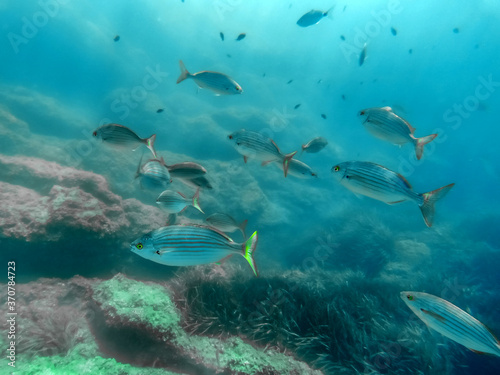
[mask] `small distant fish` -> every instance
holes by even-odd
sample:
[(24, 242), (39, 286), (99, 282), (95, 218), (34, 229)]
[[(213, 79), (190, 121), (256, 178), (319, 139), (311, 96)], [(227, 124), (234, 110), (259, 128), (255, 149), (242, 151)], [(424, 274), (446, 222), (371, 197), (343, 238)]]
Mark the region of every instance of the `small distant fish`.
[(223, 42), (224, 40), (224, 35), (221, 31), (220, 33), (220, 37)]
[(323, 119), (327, 119), (327, 116), (325, 114), (321, 114), (321, 116)]
[(192, 206), (198, 210), (202, 213), (204, 213), (199, 204), (199, 188), (191, 199), (186, 198), (183, 194), (179, 192), (175, 192), (171, 190), (166, 190), (161, 193), (157, 198), (156, 203), (162, 207), (165, 211), (171, 214), (175, 214), (182, 213), (188, 206)]
[(397, 30), (393, 27), (391, 27), (391, 31), (392, 35), (396, 36), (397, 34)]
[(322, 81), (322, 79), (319, 79), (317, 82), (317, 84), (320, 84)]
[(156, 138), (156, 134), (154, 134), (148, 138), (141, 138), (133, 131), (127, 127), (117, 124), (107, 124), (96, 129), (93, 133), (94, 137), (103, 139), (102, 141), (116, 148), (129, 149), (136, 149), (143, 144), (150, 150), (156, 159), (156, 152), (154, 148), (154, 143)]
[(161, 113), (165, 110), (161, 108), (157, 110), (156, 113)]
[(413, 50), (411, 49), (409, 49), (408, 53), (411, 54), (412, 54)]
[(245, 230), (247, 225), (248, 220), (244, 220), (241, 224), (238, 224), (235, 219), (228, 215), (223, 213), (214, 213), (205, 219), (209, 224), (211, 226), (216, 228), (223, 232), (231, 233), (237, 230), (241, 231), (243, 238), (246, 238)]
[(293, 82), (293, 79), (292, 79), (288, 81), (287, 84), (289, 84)]
[(236, 243), (225, 234), (213, 228), (191, 224), (189, 225), (177, 225), (162, 227), (147, 233), (131, 243), (130, 248), (132, 252), (144, 258), (164, 265), (175, 266), (191, 266), (218, 262), (225, 258), (234, 254), (240, 254), (246, 259), (255, 275), (259, 276), (254, 258), (254, 253), (257, 247), (258, 237), (257, 231), (252, 234), (244, 243)]
[(333, 8), (332, 6), (332, 8), (325, 12), (320, 10), (312, 10), (306, 13), (297, 21), (297, 25), (301, 27), (308, 27), (316, 24), (320, 22), (323, 18), (328, 16), (328, 14)]
[(428, 227), (432, 227), (435, 211), (435, 203), (446, 195), (454, 185), (453, 183), (432, 191), (422, 194), (414, 192), (408, 181), (401, 175), (375, 163), (359, 161), (351, 161), (338, 164), (332, 167), (331, 171), (342, 185), (356, 194), (364, 195), (391, 205), (409, 200), (414, 202), (419, 206), (425, 222)]
[[(289, 175), (304, 179), (311, 178), (318, 178), (318, 174), (309, 166), (303, 162), (295, 159), (291, 159), (289, 163), (288, 174)], [(278, 165), (282, 170), (283, 168), (282, 164), (276, 163), (274, 164)]]
[(359, 61), (359, 66), (362, 66), (366, 58), (367, 44), (365, 43), (362, 50), (360, 54)]
[(346, 100), (346, 99), (345, 95), (343, 95), (341, 96), (344, 101)]
[(121, 36), (117, 35), (112, 39), (116, 42), (118, 42), (120, 39), (120, 37)]
[(360, 117), (364, 118), (363, 124), (372, 135), (378, 138), (400, 146), (406, 143), (412, 143), (415, 148), (416, 157), (419, 161), (423, 154), (423, 149), (425, 145), (429, 143), (437, 137), (437, 134), (433, 134), (419, 138), (414, 137), (415, 129), (404, 119), (394, 113), (391, 107), (384, 107), (380, 108), (373, 108), (365, 109), (359, 112)]
[(141, 187), (154, 190), (157, 189), (165, 189), (169, 186), (172, 181), (171, 177), (167, 168), (163, 165), (161, 161), (157, 159), (152, 159), (148, 161), (142, 165), (142, 156), (137, 169), (135, 179), (139, 178)]
[(453, 31), (455, 33), (459, 33), (459, 29), (458, 28), (454, 28)]
[(289, 162), (296, 153), (296, 151), (289, 154), (282, 154), (279, 148), (275, 142), (259, 133), (243, 129), (233, 133), (228, 136), (228, 139), (232, 141), (235, 148), (244, 158), (245, 164), (249, 158), (257, 159), (263, 162), (263, 165), (274, 161), (278, 161), (282, 163), (285, 177), (287, 176)]
[(241, 94), (243, 91), (239, 84), (225, 74), (208, 71), (204, 71), (193, 74), (189, 73), (181, 60), (179, 62), (181, 73), (177, 80), (177, 84), (188, 78), (192, 78), (200, 88), (205, 88), (215, 92), (216, 95), (228, 95)]
[(294, 107), (294, 109), (298, 109), (301, 105), (300, 102), (298, 105), (297, 103)]
[(233, 57), (229, 54), (227, 54), (225, 55), (229, 58)]
[(172, 178), (176, 178), (191, 179), (196, 178), (202, 176), (207, 172), (205, 168), (199, 164), (192, 162), (184, 162), (171, 165), (167, 165), (162, 156), (161, 161), (165, 167), (166, 166)]
[(341, 35), (340, 34), (340, 39), (344, 41), (345, 41), (345, 36)]
[(302, 154), (303, 152), (310, 153), (316, 153), (320, 151), (327, 146), (328, 142), (325, 137), (315, 137), (307, 143), (303, 145), (302, 146)]
[(448, 338), (466, 347), (472, 351), (479, 354), (491, 354), (500, 357), (500, 342), (485, 325), (466, 312), (449, 302), (443, 299), (433, 295), (421, 292), (402, 291), (400, 296), (406, 304), (428, 327), (433, 329)]
[(266, 75), (266, 73), (263, 73), (262, 77), (265, 77)]
[(240, 41), (246, 37), (246, 33), (241, 33), (241, 35), (240, 33), (236, 39), (236, 41)]

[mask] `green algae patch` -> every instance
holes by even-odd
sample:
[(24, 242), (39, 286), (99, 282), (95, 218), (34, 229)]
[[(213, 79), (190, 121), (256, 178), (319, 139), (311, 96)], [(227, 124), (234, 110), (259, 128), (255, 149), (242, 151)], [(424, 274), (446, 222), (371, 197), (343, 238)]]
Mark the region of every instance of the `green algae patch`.
[(174, 333), (176, 336), (185, 332), (180, 328), (180, 316), (172, 300), (168, 291), (165, 287), (159, 285), (140, 282), (127, 278), (120, 274), (111, 279), (97, 284), (93, 288), (94, 293), (93, 298), (100, 306), (109, 318), (115, 318), (120, 321), (125, 321), (132, 324), (145, 325), (159, 333)]

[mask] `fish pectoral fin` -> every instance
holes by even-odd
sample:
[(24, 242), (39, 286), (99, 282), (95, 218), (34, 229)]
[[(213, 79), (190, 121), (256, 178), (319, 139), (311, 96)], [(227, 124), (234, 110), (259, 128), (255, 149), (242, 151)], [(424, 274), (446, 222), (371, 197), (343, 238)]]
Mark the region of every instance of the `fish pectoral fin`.
[(489, 353), (483, 352), (469, 348), (468, 349), (477, 354), (484, 355), (493, 356), (495, 356)]
[(261, 163), (261, 166), (265, 166), (272, 162), (272, 160), (268, 161), (265, 161)]
[(222, 264), (228, 259), (234, 255), (235, 254), (231, 254), (223, 258), (217, 262), (214, 263), (220, 265)]
[(446, 322), (446, 318), (434, 312), (421, 308), (420, 310), (425, 314), (426, 314), (433, 317), (434, 319), (438, 320), (443, 323)]
[(402, 200), (390, 202), (385, 202), (390, 205), (391, 205), (399, 203), (406, 201), (406, 199), (404, 199)]

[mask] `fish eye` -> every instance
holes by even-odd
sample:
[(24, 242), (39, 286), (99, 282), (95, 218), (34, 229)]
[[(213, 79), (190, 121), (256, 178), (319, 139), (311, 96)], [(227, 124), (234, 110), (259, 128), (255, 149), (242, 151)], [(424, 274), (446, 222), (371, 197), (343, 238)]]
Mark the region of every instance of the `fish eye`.
[(97, 131), (94, 131), (93, 134), (93, 136), (97, 136)]
[(155, 253), (158, 255), (161, 255), (159, 250), (158, 249)]
[(411, 301), (415, 300), (413, 299), (415, 298), (411, 295), (407, 295), (407, 299)]
[(334, 169), (335, 172), (338, 172), (340, 170), (339, 166), (335, 166)]
[(234, 136), (230, 135), (229, 134), (228, 139), (232, 140), (230, 139), (233, 139), (233, 137)]
[(137, 245), (136, 243), (136, 248), (139, 250), (143, 249), (143, 244), (142, 243), (138, 243)]
[(365, 111), (360, 111), (360, 115), (364, 115), (365, 113)]

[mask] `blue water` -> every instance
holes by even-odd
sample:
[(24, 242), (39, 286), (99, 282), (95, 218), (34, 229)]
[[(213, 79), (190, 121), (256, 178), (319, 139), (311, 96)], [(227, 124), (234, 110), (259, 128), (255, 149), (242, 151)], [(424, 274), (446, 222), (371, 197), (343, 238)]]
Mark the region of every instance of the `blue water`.
[[(112, 122), (126, 125), (143, 137), (156, 133), (156, 151), (170, 163), (193, 160), (205, 166), (214, 189), (201, 191), (200, 203), (205, 213), (226, 212), (240, 221), (248, 219), (247, 233), (258, 229), (260, 237), (256, 260), (262, 277), (313, 266), (332, 271), (354, 270), (363, 272), (367, 278), (377, 278), (392, 260), (404, 266), (401, 290), (426, 285), (423, 291), (440, 296), (447, 281), (457, 279), (460, 286), (455, 302), (500, 335), (500, 201), (497, 196), (500, 177), (497, 124), (500, 101), (499, 5), (493, 0), (424, 2), (406, 1), (244, 1), (240, 0), (130, 1), (27, 1), (1, 4), (2, 20), (0, 88), (0, 153), (9, 156), (28, 156), (105, 176), (111, 191), (124, 199), (134, 198), (152, 207), (158, 192), (141, 190), (134, 177), (142, 151), (118, 152), (91, 138), (98, 126)], [(111, 277), (120, 272), (137, 279), (169, 280), (177, 270), (150, 262), (129, 252), (126, 245), (143, 234), (131, 228), (128, 236), (118, 239), (94, 232), (77, 238), (70, 256), (65, 251), (73, 232), (69, 227), (58, 240), (31, 240), (3, 233), (2, 260), (15, 259), (19, 264), (18, 282), (28, 282), (43, 277)], [(372, 161), (404, 175), (417, 192), (423, 193), (451, 183), (456, 185), (436, 207), (434, 226), (427, 229), (416, 204), (404, 203), (390, 206), (367, 197), (357, 197), (334, 180), (329, 169), (337, 163), (351, 160)], [(250, 160), (246, 165), (226, 137), (240, 128), (257, 131), (273, 139), (284, 153), (292, 152), (317, 135), (327, 138), (330, 144), (320, 152), (299, 157), (319, 174), (317, 179), (284, 178), (281, 169)], [(412, 145), (396, 146), (375, 138), (365, 130), (357, 113), (363, 108), (390, 106), (416, 128), (416, 137), (438, 132), (437, 139), (425, 147), (423, 160), (416, 161)], [(208, 90), (199, 90), (191, 79), (176, 85), (181, 58), (191, 73), (210, 70), (227, 74), (243, 86), (243, 95), (216, 96)], [(500, 359), (465, 353), (460, 345), (448, 345), (439, 355), (459, 350), (463, 357), (448, 373), (472, 374), (500, 372)], [(428, 262), (413, 268), (416, 259), (389, 251), (397, 241), (411, 240), (429, 249)], [(310, 9), (328, 10), (335, 5), (330, 15), (311, 27), (300, 28), (295, 22)], [(2, 181), (38, 190), (27, 175), (2, 174)], [(204, 216), (189, 208), (183, 218), (202, 223)], [(195, 190), (177, 182), (171, 187), (192, 196)], [(357, 58), (366, 41), (367, 58), (360, 67)], [(325, 256), (315, 252), (325, 241), (331, 244)], [(411, 314), (401, 301), (401, 325)], [(14, 203), (4, 201), (1, 210), (9, 210)], [(450, 344), (450, 340), (434, 335), (440, 343)], [(235, 41), (239, 33), (246, 33), (246, 39)]]

